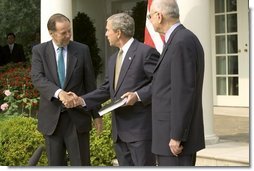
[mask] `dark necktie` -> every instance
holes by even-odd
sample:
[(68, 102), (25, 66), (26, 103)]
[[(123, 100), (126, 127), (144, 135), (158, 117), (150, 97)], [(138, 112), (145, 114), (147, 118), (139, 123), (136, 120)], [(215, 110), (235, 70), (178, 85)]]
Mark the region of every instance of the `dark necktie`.
[(58, 58), (57, 64), (58, 70), (58, 74), (61, 86), (61, 88), (63, 88), (65, 79), (65, 67), (63, 53), (64, 48), (63, 47), (59, 47), (57, 50)]
[(123, 50), (121, 48), (120, 51), (119, 51), (116, 59), (115, 72), (114, 87), (116, 90), (117, 85), (120, 72), (122, 63), (123, 54)]

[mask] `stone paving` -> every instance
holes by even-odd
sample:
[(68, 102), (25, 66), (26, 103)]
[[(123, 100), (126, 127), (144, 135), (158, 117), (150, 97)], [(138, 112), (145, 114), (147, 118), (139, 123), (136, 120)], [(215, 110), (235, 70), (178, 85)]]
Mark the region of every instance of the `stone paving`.
[(214, 133), (220, 138), (217, 144), (207, 145), (205, 149), (198, 152), (197, 157), (197, 161), (196, 166), (231, 166), (248, 167), (251, 165), (250, 158), (250, 148), (249, 144), (250, 140), (249, 129), (249, 117), (230, 116), (220, 115), (214, 115)]

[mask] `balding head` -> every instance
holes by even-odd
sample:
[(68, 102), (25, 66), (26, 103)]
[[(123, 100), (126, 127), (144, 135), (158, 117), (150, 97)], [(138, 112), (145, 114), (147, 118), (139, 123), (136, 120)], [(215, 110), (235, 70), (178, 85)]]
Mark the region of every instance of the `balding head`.
[(177, 0), (153, 0), (152, 2), (152, 6), (150, 7), (154, 10), (152, 11), (157, 11), (162, 13), (164, 15), (162, 16), (174, 18), (176, 19), (179, 19), (179, 10), (178, 5), (176, 1)]

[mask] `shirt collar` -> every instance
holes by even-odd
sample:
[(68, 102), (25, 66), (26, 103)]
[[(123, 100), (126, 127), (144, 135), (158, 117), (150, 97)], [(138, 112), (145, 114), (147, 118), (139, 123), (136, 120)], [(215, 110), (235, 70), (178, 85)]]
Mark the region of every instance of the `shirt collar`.
[(126, 54), (126, 53), (134, 40), (133, 36), (132, 38), (131, 38), (126, 42), (128, 43), (124, 43), (126, 44), (120, 49), (122, 49), (124, 54)]
[[(53, 40), (52, 41), (53, 45), (56, 52), (57, 52), (57, 50), (59, 47), (55, 44)], [(63, 50), (67, 50), (67, 46), (62, 47), (65, 49)]]
[(178, 22), (176, 23), (172, 26), (170, 28), (166, 33), (165, 36), (165, 42), (167, 42), (169, 38), (172, 33), (172, 32), (182, 23)]

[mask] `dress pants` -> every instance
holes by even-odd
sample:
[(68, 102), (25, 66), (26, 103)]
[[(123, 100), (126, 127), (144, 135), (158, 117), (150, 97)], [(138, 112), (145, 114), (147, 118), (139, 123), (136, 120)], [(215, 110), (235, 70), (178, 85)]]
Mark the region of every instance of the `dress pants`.
[(120, 166), (155, 166), (155, 156), (151, 151), (151, 140), (147, 140), (134, 142), (123, 142), (118, 136), (118, 139), (116, 143), (114, 145), (115, 150), (118, 162)]
[(195, 154), (187, 155), (183, 155), (185, 156), (180, 155), (176, 157), (177, 156), (164, 156), (158, 155), (156, 156), (158, 164), (158, 166), (195, 166), (196, 158), (196, 152)]
[[(52, 135), (47, 135), (45, 136), (46, 144), (46, 149), (48, 160), (50, 166), (66, 166), (70, 164), (70, 165), (75, 166), (89, 166), (90, 164), (90, 160), (89, 137), (89, 132), (79, 133), (76, 129), (76, 128), (71, 119), (67, 111), (60, 113), (60, 118), (58, 122), (58, 124), (55, 131)], [(70, 161), (70, 163), (68, 163), (67, 158), (67, 153)]]

